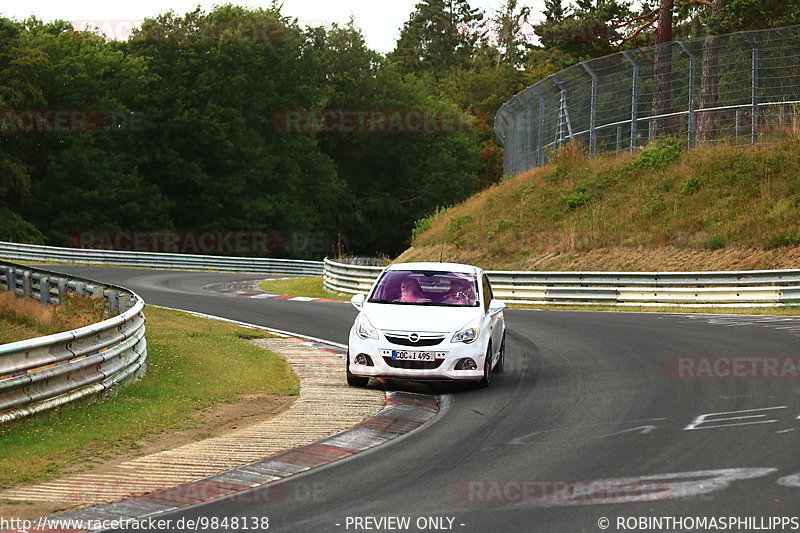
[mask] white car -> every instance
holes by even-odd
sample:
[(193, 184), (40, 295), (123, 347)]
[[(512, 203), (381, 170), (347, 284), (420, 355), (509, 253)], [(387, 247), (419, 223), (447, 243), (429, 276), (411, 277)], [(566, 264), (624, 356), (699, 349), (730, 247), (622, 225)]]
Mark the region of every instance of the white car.
[(362, 387), (371, 379), (379, 377), (418, 380), (440, 380), (477, 381), (488, 387), (493, 371), (502, 372), (504, 364), (505, 340), (504, 303), (494, 299), (488, 278), (483, 270), (473, 266), (451, 263), (418, 262), (395, 264), (384, 269), (368, 295), (356, 294), (352, 299), (353, 305), (360, 311), (350, 332), (346, 368), (348, 385)]

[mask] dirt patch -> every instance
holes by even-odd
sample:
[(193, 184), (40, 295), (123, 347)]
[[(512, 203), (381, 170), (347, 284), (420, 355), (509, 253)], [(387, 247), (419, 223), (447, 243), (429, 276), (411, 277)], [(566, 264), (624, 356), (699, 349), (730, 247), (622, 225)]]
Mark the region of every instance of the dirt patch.
[[(198, 411), (192, 418), (192, 428), (167, 432), (139, 442), (130, 449), (117, 452), (112, 456), (107, 455), (88, 463), (83, 463), (59, 472), (59, 477), (77, 473), (104, 474), (108, 472), (115, 466), (131, 459), (171, 449), (263, 422), (288, 409), (295, 400), (296, 396), (287, 396), (267, 394), (240, 395), (236, 402), (219, 404)], [(32, 519), (73, 508), (70, 504), (62, 504), (51, 502), (23, 502), (1, 500), (0, 505), (0, 517), (9, 518)]]

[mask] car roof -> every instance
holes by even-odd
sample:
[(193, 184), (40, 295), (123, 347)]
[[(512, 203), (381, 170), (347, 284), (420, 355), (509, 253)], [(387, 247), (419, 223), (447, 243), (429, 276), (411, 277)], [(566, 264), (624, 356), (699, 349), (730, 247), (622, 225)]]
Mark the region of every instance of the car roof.
[(411, 262), (407, 263), (397, 263), (388, 266), (386, 270), (416, 270), (437, 271), (448, 272), (469, 273), (477, 275), (481, 270), (480, 268), (470, 265), (456, 263), (438, 262)]

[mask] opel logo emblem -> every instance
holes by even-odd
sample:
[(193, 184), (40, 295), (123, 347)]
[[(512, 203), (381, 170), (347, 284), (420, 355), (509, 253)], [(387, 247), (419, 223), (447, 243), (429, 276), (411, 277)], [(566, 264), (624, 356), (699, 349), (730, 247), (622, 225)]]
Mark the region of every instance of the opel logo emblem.
[(416, 333), (412, 333), (411, 335), (410, 333), (409, 340), (414, 343), (415, 343), (419, 341), (419, 335)]

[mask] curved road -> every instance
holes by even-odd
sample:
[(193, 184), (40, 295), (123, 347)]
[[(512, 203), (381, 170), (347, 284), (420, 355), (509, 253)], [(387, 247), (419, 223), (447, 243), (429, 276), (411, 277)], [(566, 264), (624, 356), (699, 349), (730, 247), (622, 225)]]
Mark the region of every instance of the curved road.
[[(298, 532), (357, 531), (499, 531), (586, 532), (609, 531), (637, 530), (715, 530), (697, 520), (742, 520), (720, 530), (790, 530), (800, 528), (800, 381), (796, 374), (800, 347), (800, 318), (507, 310), (508, 340), (506, 369), (487, 390), (457, 385), (392, 383), (399, 388), (444, 394), (446, 409), (428, 426), (388, 445), (288, 479), (282, 483), (163, 516), (174, 519), (182, 517), (269, 517), (270, 530)], [(356, 310), (347, 304), (237, 298), (203, 290), (208, 284), (259, 278), (255, 275), (58, 266), (51, 269), (123, 285), (136, 291), (150, 303), (208, 313), (345, 343)], [(754, 367), (771, 377), (730, 377)], [(794, 522), (770, 527), (769, 517), (794, 517)]]

